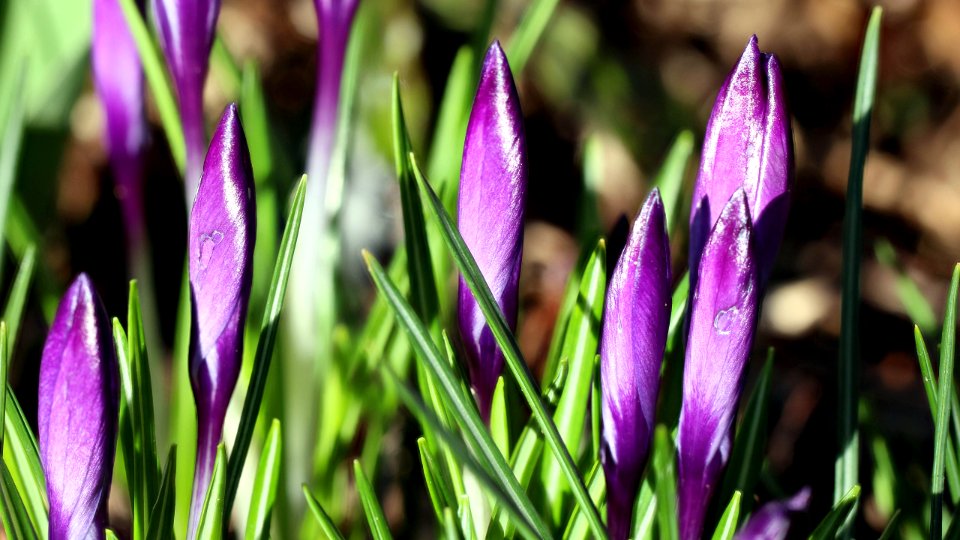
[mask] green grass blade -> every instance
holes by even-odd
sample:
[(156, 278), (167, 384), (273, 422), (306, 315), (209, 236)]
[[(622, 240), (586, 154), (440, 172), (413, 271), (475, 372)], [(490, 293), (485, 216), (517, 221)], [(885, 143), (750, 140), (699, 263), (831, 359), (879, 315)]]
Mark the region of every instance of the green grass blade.
[[(938, 391), (930, 357), (920, 328), (915, 325), (914, 333), (918, 359), (923, 383), (931, 414), (932, 421), (936, 422), (938, 411)], [(960, 498), (960, 471), (958, 471), (958, 463), (955, 450), (956, 442), (953, 438), (948, 436), (946, 443), (946, 471), (947, 483), (950, 490), (952, 502), (956, 503)]]
[(282, 455), (282, 443), (280, 421), (273, 419), (262, 452), (254, 483), (247, 525), (245, 538), (250, 540), (261, 539), (265, 540), (270, 538), (270, 520), (276, 498)]
[(604, 160), (602, 142), (601, 138), (595, 134), (590, 134), (583, 146), (583, 161), (582, 165), (583, 173), (583, 191), (580, 197), (576, 221), (577, 238), (581, 246), (588, 246), (601, 232), (601, 222), (599, 212), (599, 192), (603, 178)]
[(225, 531), (224, 502), (224, 495), (226, 479), (226, 464), (227, 458), (224, 446), (222, 442), (218, 447), (210, 484), (207, 490), (197, 528), (197, 540), (222, 540)]
[(425, 482), (437, 519), (441, 521), (444, 519), (444, 508), (454, 504), (452, 497), (447, 490), (444, 482), (440, 475), (438, 467), (431, 455), (426, 443), (426, 439), (420, 437), (417, 442)]
[[(595, 371), (595, 359), (598, 349), (606, 290), (607, 277), (605, 241), (600, 240), (591, 255), (580, 283), (579, 291), (565, 333), (560, 356), (568, 360), (569, 372), (553, 417), (558, 431), (571, 455), (578, 452), (585, 432), (586, 418)], [(559, 463), (550, 453), (543, 456), (540, 477), (551, 523), (555, 526), (560, 525), (564, 515), (565, 502), (569, 496), (569, 486), (563, 481)]]
[(726, 509), (722, 515), (713, 535), (711, 540), (733, 540), (737, 530), (737, 526), (741, 508), (741, 491), (735, 491)]
[(935, 428), (933, 465), (931, 481), (931, 518), (930, 533), (933, 538), (942, 538), (943, 493), (945, 476), (945, 457), (950, 427), (951, 398), (953, 394), (954, 368), (958, 285), (960, 285), (960, 263), (954, 269), (948, 294), (941, 341), (941, 349), (938, 394), (938, 407)]
[(254, 178), (258, 185), (258, 192), (261, 184), (268, 182), (272, 178), (273, 166), (273, 155), (271, 143), (271, 134), (265, 96), (260, 72), (255, 61), (251, 60), (244, 63), (241, 77), (240, 106), (247, 143), (249, 149)]
[(161, 540), (173, 538), (176, 487), (175, 483), (176, 477), (176, 468), (177, 451), (174, 444), (169, 450), (165, 468), (160, 483), (160, 488), (151, 507), (149, 524), (146, 536), (146, 540)]
[[(9, 361), (8, 336), (7, 327), (5, 321), (0, 321), (0, 411), (5, 410), (6, 396), (8, 388), (6, 383), (8, 378), (7, 371)], [(2, 456), (5, 429), (3, 424), (0, 424), (0, 456)]]
[(249, 383), (227, 471), (226, 500), (223, 506), (225, 512), (230, 512), (234, 501), (242, 472), (242, 467), (252, 439), (265, 389), (277, 333), (280, 313), (284, 299), (303, 211), (306, 181), (305, 174), (298, 184), (281, 242), (279, 254), (271, 282), (254, 360), (253, 370)]
[(693, 132), (683, 131), (676, 138), (654, 180), (653, 186), (659, 188), (665, 211), (667, 227), (670, 238), (675, 238), (676, 227), (678, 223), (677, 218), (681, 211), (683, 202), (682, 193), (683, 183), (691, 156), (693, 152), (694, 142)]
[[(405, 300), (379, 264), (369, 253), (364, 252), (364, 258), (377, 289), (388, 300), (401, 326), (405, 329), (417, 355), (429, 368), (445, 398), (450, 411), (455, 417), (478, 461), (483, 464), (482, 470), (494, 476), (524, 517), (540, 537), (550, 537), (550, 533), (530, 503), (505, 459), (496, 446), (480, 416), (475, 404), (463, 391), (459, 380), (446, 360), (439, 352), (422, 322), (418, 320), (411, 307)], [(441, 434), (441, 425), (433, 428)]]
[(473, 50), (468, 46), (463, 46), (458, 51), (449, 72), (438, 114), (437, 125), (430, 149), (427, 169), (430, 175), (438, 184), (438, 189), (443, 195), (444, 206), (450, 212), (455, 212), (462, 156), (467, 124), (477, 82), (477, 76), (474, 72), (475, 67)]
[[(733, 449), (718, 496), (720, 501), (730, 501), (736, 492), (753, 494), (756, 482), (765, 457), (766, 436), (768, 411), (767, 407), (773, 363), (774, 351), (770, 348), (763, 369), (751, 394), (741, 422), (737, 430)], [(750, 514), (752, 496), (748, 497), (742, 503), (742, 515)]]
[(3, 318), (7, 325), (8, 335), (8, 351), (14, 350), (28, 295), (36, 261), (36, 247), (31, 244), (24, 253), (16, 276), (12, 285), (4, 311)]
[[(563, 538), (565, 540), (585, 538), (590, 538), (590, 524), (579, 507), (575, 507), (572, 512), (565, 528)], [(605, 496), (605, 478), (599, 462), (595, 462), (587, 476), (587, 484), (591, 497), (595, 504), (599, 507)]]
[[(159, 459), (157, 453), (156, 432), (153, 401), (152, 384), (145, 334), (137, 282), (133, 280), (130, 284), (128, 297), (127, 358), (132, 385), (132, 409), (136, 449), (136, 468), (138, 472), (138, 484), (143, 502), (144, 523), (149, 522), (150, 500), (159, 489), (160, 475)], [(145, 526), (139, 531), (144, 532)]]
[(48, 518), (46, 500), (46, 488), (45, 479), (39, 455), (37, 441), (15, 396), (7, 383), (7, 387), (4, 409), (4, 430), (3, 461), (19, 493), (35, 531), (41, 534), (48, 530)]
[(24, 127), (24, 101), (23, 90), (25, 78), (26, 68), (22, 66), (19, 70), (19, 80), (15, 83), (10, 107), (6, 112), (0, 145), (0, 239), (6, 238), (6, 230), (5, 225), (12, 191), (14, 186)]
[[(859, 312), (860, 296), (860, 271), (862, 251), (862, 226), (863, 171), (869, 144), (870, 122), (875, 95), (878, 65), (880, 23), (882, 10), (877, 6), (871, 16), (864, 39), (853, 110), (853, 143), (848, 180), (843, 232), (841, 330), (838, 369), (838, 454), (835, 465), (834, 503), (839, 502), (852, 487), (858, 483), (858, 456), (859, 452), (858, 415), (860, 373), (859, 341), (861, 332)], [(849, 527), (844, 525), (842, 535), (849, 538)]]
[(927, 332), (936, 330), (937, 320), (934, 310), (915, 282), (909, 277), (897, 257), (895, 249), (888, 240), (881, 238), (874, 243), (874, 250), (876, 259), (895, 274), (896, 278), (895, 290), (909, 318)]
[(512, 71), (518, 78), (521, 74), (554, 13), (560, 0), (535, 0), (525, 13), (507, 46), (506, 50)]
[(661, 540), (678, 540), (679, 534), (676, 507), (676, 478), (675, 451), (666, 426), (658, 425), (655, 430), (652, 463), (655, 480), (656, 497), (658, 502), (657, 507), (657, 521)]
[(120, 408), (118, 438), (118, 447), (123, 459), (124, 468), (131, 511), (131, 535), (136, 540), (142, 539), (146, 525), (146, 505), (142, 496), (142, 478), (138, 470), (138, 459), (135, 440), (139, 435), (134, 426), (135, 420), (133, 386), (127, 354), (128, 346), (128, 340), (120, 322), (115, 317), (113, 321), (113, 338), (117, 354), (118, 366), (120, 381)]
[(647, 540), (653, 538), (657, 523), (657, 500), (655, 491), (650, 479), (651, 473), (649, 468), (642, 481), (636, 503), (634, 507), (634, 516), (633, 533), (632, 538), (635, 540)]
[(184, 171), (186, 149), (182, 125), (174, 92), (166, 70), (166, 66), (142, 16), (135, 0), (119, 0), (127, 25), (134, 40), (141, 62), (146, 80), (156, 103), (162, 126), (167, 137), (172, 156), (180, 171)]
[[(33, 540), (39, 537), (32, 523), (12, 477), (5, 462), (0, 462), (0, 519), (7, 538), (16, 539)], [(45, 538), (45, 529), (43, 533)]]
[[(900, 521), (902, 516), (901, 511), (898, 509), (891, 517), (878, 540), (891, 540), (894, 538), (898, 538)], [(951, 527), (954, 526), (952, 522)]]
[(359, 461), (354, 459), (353, 466), (355, 477), (356, 485), (367, 521), (374, 540), (391, 540), (392, 536), (384, 514), (373, 488), (363, 471)]
[(583, 249), (577, 262), (567, 279), (562, 299), (553, 330), (542, 377), (542, 381), (550, 381), (555, 378), (557, 367), (562, 359), (562, 351), (565, 341), (565, 335), (571, 316), (580, 293), (581, 279), (593, 254), (592, 250)]
[(683, 346), (685, 339), (683, 332), (684, 326), (683, 322), (689, 295), (689, 272), (685, 272), (675, 289), (672, 298), (672, 306), (665, 355), (665, 360), (661, 375), (661, 392), (662, 398), (657, 417), (660, 422), (671, 428), (678, 426), (682, 400), (684, 351)]
[(302, 490), (308, 506), (318, 523), (322, 531), (329, 540), (344, 540), (344, 538), (336, 526), (317, 500), (310, 492), (307, 486), (304, 483)]
[(429, 204), (440, 224), (444, 239), (458, 266), (464, 279), (478, 303), (489, 327), (504, 355), (506, 363), (518, 384), (519, 388), (544, 434), (547, 445), (558, 459), (564, 476), (572, 488), (574, 496), (590, 523), (593, 534), (599, 539), (606, 539), (605, 527), (572, 458), (566, 448), (556, 426), (544, 407), (535, 383), (523, 359), (518, 345), (474, 260), (452, 220), (443, 207), (441, 202), (419, 170), (415, 158), (411, 155), (411, 164), (418, 182), (427, 195)]
[(810, 540), (833, 540), (840, 530), (844, 523), (851, 519), (855, 511), (860, 494), (861, 489), (859, 485), (856, 485), (843, 497), (835, 505), (810, 536)]
[(510, 456), (510, 437), (509, 412), (507, 402), (505, 379), (501, 376), (497, 380), (492, 399), (489, 425), (491, 435), (497, 447), (504, 456)]
[(177, 538), (186, 538), (190, 516), (194, 473), (195, 469), (197, 426), (197, 412), (189, 376), (190, 333), (192, 320), (188, 267), (186, 261), (182, 272), (180, 293), (174, 338), (173, 365), (172, 411), (170, 431), (176, 444), (177, 462), (175, 483), (176, 493), (174, 497), (175, 505), (175, 525), (174, 532)]
[(448, 507), (443, 510), (442, 518), (442, 522), (444, 529), (444, 535), (447, 540), (461, 540), (462, 537), (458, 528), (456, 517), (452, 509)]

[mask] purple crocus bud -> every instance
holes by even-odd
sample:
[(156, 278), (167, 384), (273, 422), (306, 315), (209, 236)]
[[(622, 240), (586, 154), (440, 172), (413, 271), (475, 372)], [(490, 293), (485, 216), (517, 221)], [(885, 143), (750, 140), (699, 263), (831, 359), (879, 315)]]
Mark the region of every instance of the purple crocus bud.
[(189, 273), (193, 304), (193, 324), (190, 366), (190, 377), (198, 413), (197, 457), (191, 514), (191, 538), (200, 513), (215, 461), (217, 446), (221, 439), (226, 410), (240, 371), (243, 345), (243, 331), (252, 279), (252, 259), (256, 231), (255, 217), (254, 182), (247, 145), (236, 105), (231, 103), (226, 109), (214, 134), (204, 163), (203, 174), (189, 222)]
[(809, 503), (810, 495), (810, 489), (805, 487), (792, 497), (786, 500), (769, 502), (752, 515), (747, 523), (736, 535), (736, 540), (785, 540), (790, 527), (790, 518), (792, 514), (805, 511)]
[(186, 160), (185, 183), (187, 207), (191, 208), (198, 188), (206, 145), (206, 136), (203, 109), (203, 91), (209, 65), (209, 57), (215, 33), (215, 28), (220, 6), (220, 0), (152, 0), (155, 21), (158, 28), (159, 41), (167, 62), (177, 93), (186, 147)]
[(117, 0), (93, 0), (92, 64), (94, 84), (106, 117), (106, 141), (118, 197), (120, 201), (130, 251), (135, 252), (143, 249), (144, 233), (142, 190), (143, 158), (148, 132), (144, 108), (143, 73), (137, 50), (125, 20), (120, 4)]
[(656, 188), (647, 198), (634, 224), (626, 246), (613, 273), (607, 294), (600, 352), (603, 430), (602, 435), (601, 458), (607, 486), (607, 527), (612, 540), (624, 540), (629, 537), (633, 507), (642, 472), (645, 465), (654, 425), (654, 415), (658, 394), (660, 369), (666, 342), (672, 301), (671, 293), (670, 251), (664, 207)]
[(67, 291), (60, 303), (45, 343), (41, 360), (38, 403), (39, 451), (45, 474), (49, 506), (49, 536), (50, 540), (85, 539), (104, 539), (107, 520), (107, 504), (114, 462), (119, 408), (118, 368), (108, 319), (91, 281), (85, 274), (80, 274)]
[(744, 369), (750, 353), (755, 328), (758, 299), (757, 266), (752, 245), (753, 235), (746, 194), (739, 188), (725, 206), (704, 247), (697, 284), (692, 297), (683, 381), (683, 394), (678, 437), (679, 515), (681, 538), (687, 540), (699, 539), (707, 506), (720, 473), (728, 461), (731, 448), (731, 429), (737, 408)]
[[(479, 82), (468, 123), (462, 160), (458, 208), (459, 229), (492, 293), (511, 328), (515, 328), (518, 308), (518, 286), (521, 263), (527, 172), (523, 122), (519, 99), (507, 59), (499, 43), (495, 41), (489, 48), (483, 63)], [(471, 383), (481, 414), (487, 419), (497, 379), (503, 370), (504, 358), (469, 287), (461, 276), (459, 283), (458, 324), (467, 359)]]
[(718, 219), (719, 212), (736, 190), (742, 188), (746, 194), (753, 220), (759, 283), (763, 286), (768, 278), (782, 238), (788, 213), (793, 167), (792, 133), (784, 95), (784, 85), (778, 59), (773, 55), (760, 52), (756, 36), (752, 36), (738, 63), (719, 91), (706, 131), (699, 172), (694, 190), (690, 226), (690, 259), (691, 277), (696, 277), (702, 250), (708, 234)]

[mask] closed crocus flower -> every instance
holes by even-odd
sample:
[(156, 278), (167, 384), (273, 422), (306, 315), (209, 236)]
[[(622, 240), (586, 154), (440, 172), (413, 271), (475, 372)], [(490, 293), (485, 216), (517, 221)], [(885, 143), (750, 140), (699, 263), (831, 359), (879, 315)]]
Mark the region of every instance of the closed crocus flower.
[[(463, 153), (458, 206), (458, 223), (460, 232), (477, 263), (511, 329), (515, 328), (518, 306), (518, 285), (521, 262), (527, 174), (526, 153), (519, 99), (506, 56), (497, 41), (490, 46), (483, 63), (479, 83), (469, 119)], [(459, 284), (458, 323), (466, 354), (471, 382), (482, 416), (487, 419), (497, 379), (503, 370), (504, 358), (469, 287), (461, 276)]]
[(790, 527), (790, 519), (793, 514), (807, 510), (810, 494), (810, 488), (804, 488), (790, 499), (782, 501), (774, 501), (766, 504), (750, 517), (749, 521), (736, 535), (736, 540), (785, 540)]
[(727, 463), (731, 448), (731, 428), (737, 408), (744, 369), (749, 356), (754, 333), (758, 299), (757, 266), (752, 247), (753, 235), (746, 195), (741, 188), (735, 192), (724, 208), (704, 247), (697, 284), (692, 296), (684, 372), (682, 405), (677, 445), (678, 449), (679, 497), (678, 504), (681, 538), (689, 540), (699, 539), (708, 502), (717, 483), (719, 474)]
[(760, 52), (756, 36), (752, 36), (738, 63), (719, 91), (706, 131), (699, 172), (694, 190), (690, 237), (690, 260), (691, 276), (695, 278), (703, 246), (723, 207), (736, 190), (744, 189), (753, 221), (756, 255), (760, 284), (765, 285), (780, 245), (788, 213), (793, 165), (792, 134), (784, 96), (782, 75), (777, 57)]
[(106, 142), (124, 222), (130, 252), (137, 252), (143, 248), (144, 230), (142, 193), (144, 152), (148, 133), (144, 109), (143, 74), (137, 50), (124, 18), (120, 3), (116, 0), (93, 0), (92, 62), (94, 85), (103, 107), (106, 121)]
[(49, 504), (49, 539), (54, 540), (103, 539), (107, 522), (107, 504), (114, 462), (119, 405), (118, 369), (108, 320), (91, 281), (85, 274), (80, 274), (69, 288), (60, 303), (44, 346), (40, 370), (38, 405), (39, 451), (45, 474)]
[(634, 224), (626, 246), (614, 270), (607, 295), (600, 353), (603, 426), (601, 456), (607, 487), (607, 523), (611, 540), (624, 540), (629, 537), (633, 505), (647, 456), (654, 423), (654, 414), (658, 393), (660, 368), (666, 342), (671, 306), (670, 252), (663, 205), (658, 191), (654, 190), (647, 198)]
[(187, 207), (191, 207), (198, 188), (206, 146), (206, 136), (203, 111), (203, 92), (220, 4), (220, 0), (152, 0), (155, 21), (158, 28), (159, 41), (167, 62), (177, 93), (186, 146), (186, 160), (185, 183)]
[(217, 446), (221, 439), (226, 410), (240, 371), (243, 345), (243, 331), (251, 284), (255, 229), (254, 183), (247, 146), (236, 105), (231, 103), (226, 109), (214, 134), (204, 165), (204, 171), (190, 219), (189, 230), (189, 273), (193, 304), (193, 326), (190, 365), (190, 377), (198, 412), (197, 458), (191, 514), (191, 537), (198, 518), (214, 465)]

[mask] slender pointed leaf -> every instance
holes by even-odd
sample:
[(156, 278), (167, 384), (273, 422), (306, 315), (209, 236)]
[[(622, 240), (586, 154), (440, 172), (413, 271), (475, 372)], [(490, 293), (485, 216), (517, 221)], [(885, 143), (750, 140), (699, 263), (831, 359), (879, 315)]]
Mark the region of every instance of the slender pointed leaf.
[(3, 319), (6, 323), (8, 328), (8, 351), (14, 351), (27, 299), (34, 270), (36, 258), (36, 248), (32, 243), (24, 253), (17, 274), (11, 287), (7, 303), (4, 309)]
[(323, 509), (315, 497), (310, 492), (307, 486), (303, 484), (302, 489), (309, 509), (316, 519), (322, 531), (329, 540), (344, 540), (342, 535), (327, 513)]
[(689, 131), (683, 131), (676, 138), (654, 180), (654, 185), (659, 189), (665, 210), (668, 233), (670, 237), (674, 238), (678, 221), (677, 217), (680, 213), (683, 200), (682, 195), (683, 182), (693, 150), (694, 140), (693, 133)]
[(176, 445), (172, 445), (168, 453), (167, 460), (160, 483), (160, 489), (151, 508), (150, 517), (146, 536), (146, 540), (161, 540), (173, 538), (176, 488), (177, 449)]
[(41, 533), (48, 530), (48, 521), (45, 478), (41, 464), (36, 439), (14, 394), (11, 390), (8, 383), (4, 382), (7, 386), (4, 408), (4, 433), (3, 458), (5, 466), (19, 493), (34, 530)]
[(274, 419), (266, 437), (253, 487), (245, 538), (251, 540), (259, 539), (266, 540), (270, 538), (270, 520), (276, 497), (282, 457), (282, 443), (280, 422)]
[(222, 540), (226, 528), (223, 509), (226, 478), (226, 452), (222, 442), (217, 449), (217, 454), (211, 479), (205, 498), (198, 524), (197, 535), (197, 540)]
[(668, 540), (677, 540), (679, 536), (676, 508), (676, 486), (675, 451), (666, 427), (658, 424), (655, 431), (652, 464), (655, 477), (655, 487), (657, 498), (657, 521), (661, 539)]
[(860, 486), (856, 485), (841, 499), (827, 515), (810, 536), (810, 540), (833, 540), (845, 522), (851, 517), (855, 510), (860, 493)]
[[(565, 540), (584, 538), (590, 538), (590, 524), (579, 507), (575, 507), (572, 512), (565, 528), (563, 538)], [(599, 507), (605, 496), (605, 491), (606, 487), (604, 475), (600, 466), (599, 462), (595, 462), (587, 476), (587, 481), (588, 487), (591, 497), (595, 504)]]
[(389, 540), (393, 538), (381, 507), (373, 488), (366, 477), (358, 460), (354, 460), (353, 466), (357, 488), (364, 511), (371, 533), (375, 540)]
[(507, 54), (514, 73), (518, 76), (522, 73), (537, 44), (540, 40), (560, 0), (535, 0), (526, 10), (507, 47)]
[[(935, 423), (938, 412), (938, 390), (929, 354), (919, 326), (914, 325), (914, 333), (918, 359), (923, 383), (931, 414), (931, 418)], [(956, 446), (954, 438), (948, 436), (946, 443), (946, 476), (952, 502), (956, 503), (960, 498), (960, 471), (958, 471), (958, 463), (955, 450)]]
[(931, 520), (930, 533), (935, 538), (940, 538), (942, 534), (943, 495), (946, 451), (950, 425), (951, 398), (953, 394), (955, 342), (956, 328), (958, 286), (960, 286), (960, 263), (954, 269), (948, 294), (941, 341), (940, 368), (938, 382), (938, 408), (935, 426), (934, 453), (931, 483)]
[(741, 491), (735, 491), (726, 509), (722, 515), (713, 535), (711, 540), (733, 540), (737, 529), (737, 525), (741, 508)]

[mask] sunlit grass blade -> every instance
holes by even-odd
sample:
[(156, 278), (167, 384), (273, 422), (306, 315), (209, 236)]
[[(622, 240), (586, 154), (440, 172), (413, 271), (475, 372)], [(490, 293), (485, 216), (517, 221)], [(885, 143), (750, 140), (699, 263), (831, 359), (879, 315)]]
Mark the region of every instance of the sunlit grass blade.
[(463, 46), (458, 50), (448, 75), (438, 114), (437, 124), (430, 149), (427, 169), (430, 175), (438, 184), (438, 190), (442, 194), (444, 206), (448, 212), (454, 212), (456, 204), (462, 156), (467, 123), (478, 76), (475, 72), (475, 55), (471, 47)]
[(665, 210), (667, 227), (670, 238), (676, 240), (675, 235), (678, 223), (677, 216), (681, 213), (683, 204), (682, 189), (689, 161), (693, 151), (694, 141), (693, 133), (689, 131), (683, 131), (676, 138), (654, 180), (653, 185), (659, 189)]
[[(605, 242), (600, 240), (593, 251), (580, 282), (577, 298), (570, 316), (561, 349), (561, 357), (568, 360), (569, 372), (553, 417), (558, 431), (571, 455), (575, 455), (579, 450), (585, 430), (587, 410), (591, 400), (592, 382), (596, 371), (595, 362), (600, 336), (600, 329), (606, 292), (607, 275)], [(540, 480), (551, 523), (559, 527), (564, 514), (565, 501), (569, 495), (569, 486), (563, 481), (559, 463), (551, 454), (544, 454), (540, 471)]]
[(497, 447), (504, 456), (510, 456), (510, 437), (509, 414), (507, 403), (506, 387), (504, 378), (500, 376), (497, 381), (492, 400), (489, 425), (491, 435)]
[(667, 427), (663, 425), (658, 425), (655, 430), (653, 445), (652, 463), (657, 501), (657, 520), (660, 538), (664, 540), (677, 540), (679, 536), (676, 507), (676, 470), (675, 451)]
[(583, 147), (582, 169), (583, 173), (583, 191), (579, 198), (576, 220), (577, 238), (581, 246), (589, 246), (591, 241), (601, 232), (601, 222), (599, 212), (599, 192), (603, 177), (604, 161), (602, 140), (597, 134), (591, 134), (586, 140)]
[(136, 540), (143, 538), (143, 532), (146, 526), (146, 504), (143, 499), (141, 487), (143, 483), (142, 475), (138, 468), (139, 463), (136, 440), (140, 435), (134, 426), (136, 414), (134, 410), (133, 384), (127, 355), (128, 341), (120, 322), (114, 317), (113, 322), (113, 338), (116, 347), (121, 389), (120, 398), (121, 403), (117, 446), (123, 459), (128, 494), (131, 510), (131, 535)]
[[(7, 326), (5, 321), (0, 321), (0, 411), (5, 411), (6, 396), (8, 389), (7, 384), (7, 371), (9, 363), (9, 358), (8, 335)], [(0, 456), (2, 456), (2, 452), (4, 440), (4, 425), (0, 422)]]
[(4, 408), (4, 428), (3, 461), (19, 493), (34, 530), (41, 534), (48, 529), (48, 521), (45, 478), (41, 464), (36, 439), (16, 398), (8, 384), (4, 381), (7, 386)]
[(542, 376), (542, 381), (550, 381), (554, 379), (558, 365), (562, 359), (562, 349), (566, 341), (565, 336), (576, 302), (580, 295), (581, 279), (586, 269), (586, 266), (593, 256), (593, 250), (583, 248), (576, 264), (568, 277), (554, 326)]
[(8, 345), (8, 351), (14, 351), (19, 329), (30, 288), (30, 284), (34, 271), (36, 256), (36, 247), (31, 244), (24, 253), (18, 271), (11, 288), (4, 311), (3, 318), (7, 325)]
[[(26, 255), (28, 250), (42, 244), (43, 239), (37, 226), (19, 195), (14, 191), (10, 193), (9, 210), (5, 231), (6, 238), (14, 255), (23, 259)], [(35, 283), (40, 299), (40, 306), (44, 319), (48, 324), (52, 321), (59, 302), (62, 291), (61, 285), (53, 276), (51, 270), (44, 265), (40, 265), (37, 269)]]
[[(768, 351), (767, 359), (750, 397), (741, 422), (737, 429), (733, 449), (718, 496), (718, 502), (730, 501), (735, 491), (752, 494), (765, 456), (767, 421), (768, 414), (767, 407), (773, 365), (774, 351), (771, 347)], [(752, 505), (751, 496), (742, 501), (742, 515), (748, 515)]]
[(933, 538), (940, 538), (942, 534), (943, 498), (946, 450), (950, 427), (951, 397), (953, 393), (955, 345), (958, 285), (960, 285), (960, 263), (954, 267), (947, 299), (940, 349), (940, 367), (938, 381), (938, 405), (935, 426), (933, 468), (931, 478), (931, 518), (930, 533)]
[(893, 246), (887, 239), (882, 238), (875, 241), (874, 248), (876, 259), (884, 266), (896, 274), (896, 293), (904, 307), (909, 318), (918, 325), (926, 332), (933, 332), (936, 328), (937, 322), (936, 315), (932, 307), (917, 285), (907, 274), (900, 261)]
[[(919, 326), (914, 326), (914, 334), (918, 359), (923, 383), (931, 414), (932, 421), (936, 422), (939, 408), (938, 403), (938, 390), (929, 354)], [(955, 449), (957, 444), (953, 437), (948, 436), (946, 443), (946, 454), (945, 465), (947, 482), (951, 495), (951, 499), (955, 504), (960, 498), (960, 473)]]
[(508, 58), (513, 72), (516, 76), (520, 76), (556, 9), (560, 0), (535, 0), (527, 9), (506, 48)]
[(893, 461), (889, 447), (885, 439), (874, 434), (871, 438), (871, 448), (873, 460), (872, 489), (875, 506), (880, 517), (887, 518), (895, 512), (897, 501), (897, 485), (898, 475), (896, 466)]
[(454, 504), (452, 497), (446, 490), (445, 484), (440, 475), (438, 467), (430, 454), (426, 441), (422, 436), (417, 440), (417, 444), (425, 482), (430, 499), (436, 516), (439, 521), (443, 520), (444, 508)]
[(261, 185), (268, 182), (272, 177), (273, 167), (273, 153), (271, 143), (271, 134), (263, 85), (258, 65), (254, 61), (250, 60), (244, 63), (241, 76), (240, 99), (240, 104), (247, 144), (249, 149), (252, 169), (258, 189), (257, 197), (259, 203)]
[(174, 160), (179, 170), (184, 171), (186, 150), (182, 125), (174, 92), (161, 55), (135, 0), (119, 0), (126, 22), (137, 48), (146, 80), (154, 98), (163, 128)]
[(302, 489), (308, 507), (315, 518), (322, 531), (329, 540), (344, 540), (342, 535), (327, 513), (323, 509), (317, 500), (310, 492), (307, 486), (303, 484)]
[(453, 510), (448, 507), (443, 510), (442, 521), (445, 538), (448, 540), (461, 540), (462, 537), (458, 528), (458, 524)]
[(261, 539), (265, 540), (270, 538), (270, 522), (276, 496), (282, 457), (282, 443), (280, 421), (273, 419), (265, 441), (253, 486), (253, 490), (247, 524), (245, 538), (252, 540)]
[(197, 528), (197, 540), (221, 540), (226, 529), (223, 508), (226, 477), (225, 471), (227, 458), (224, 445), (222, 442), (218, 447), (210, 484), (207, 490)]
[(840, 530), (844, 523), (848, 521), (854, 514), (861, 490), (860, 486), (856, 485), (839, 501), (821, 522), (810, 536), (810, 540), (833, 540)]
[[(834, 502), (839, 502), (852, 487), (858, 483), (858, 456), (859, 452), (858, 413), (860, 374), (859, 340), (861, 335), (860, 320), (860, 271), (862, 252), (862, 227), (863, 171), (870, 140), (870, 118), (872, 113), (877, 81), (881, 8), (875, 7), (865, 34), (853, 108), (853, 139), (847, 189), (843, 231), (841, 328), (838, 370), (838, 453), (835, 465)], [(849, 527), (844, 525), (842, 537), (849, 538)]]
[[(377, 288), (388, 300), (401, 326), (405, 329), (417, 355), (427, 366), (435, 378), (451, 412), (457, 419), (460, 427), (476, 457), (483, 465), (481, 470), (494, 476), (522, 516), (541, 537), (550, 537), (550, 533), (532, 506), (502, 454), (496, 446), (485, 426), (473, 401), (463, 392), (460, 381), (447, 361), (438, 351), (427, 330), (378, 263), (369, 253), (363, 253), (370, 274)], [(441, 424), (432, 427), (439, 434), (443, 432)], [(398, 385), (401, 399), (404, 395), (402, 384)]]
[(160, 488), (152, 505), (150, 513), (150, 520), (146, 536), (146, 540), (161, 540), (173, 538), (176, 486), (177, 450), (174, 444), (169, 450), (166, 463), (160, 483)]
[(274, 270), (254, 359), (254, 364), (229, 462), (227, 467), (224, 511), (229, 513), (234, 501), (242, 472), (242, 467), (252, 439), (265, 389), (277, 333), (277, 328), (286, 290), (303, 211), (306, 181), (305, 174), (298, 183), (280, 245), (279, 256)]
[(177, 462), (175, 481), (175, 508), (174, 533), (177, 538), (185, 538), (187, 533), (195, 467), (197, 427), (197, 412), (189, 376), (189, 361), (191, 322), (192, 315), (189, 278), (186, 262), (181, 277), (181, 284), (174, 338), (172, 376), (172, 405), (170, 433), (176, 446)]
[(590, 499), (589, 494), (572, 458), (566, 448), (556, 426), (545, 409), (534, 381), (522, 357), (519, 347), (508, 326), (481, 273), (452, 220), (443, 207), (441, 202), (420, 171), (412, 154), (411, 164), (418, 182), (427, 195), (429, 205), (438, 219), (444, 239), (464, 279), (478, 303), (489, 327), (504, 355), (505, 361), (519, 388), (544, 434), (547, 445), (558, 459), (561, 471), (573, 490), (574, 497), (590, 523), (593, 534), (600, 539), (606, 539), (606, 532), (597, 510)]
[(654, 538), (654, 533), (657, 523), (657, 500), (655, 491), (650, 478), (652, 472), (649, 467), (641, 484), (634, 510), (633, 534), (631, 538), (635, 540), (645, 540)]
[(735, 491), (730, 501), (721, 517), (712, 537), (712, 540), (733, 540), (737, 530), (737, 526), (741, 508), (741, 491)]
[[(0, 519), (7, 538), (27, 540), (34, 540), (39, 536), (32, 523), (12, 477), (5, 462), (0, 462)], [(44, 538), (47, 531), (43, 530)]]
[[(575, 507), (570, 515), (564, 531), (563, 539), (567, 540), (585, 538), (590, 538), (590, 525), (584, 514), (579, 507)], [(587, 485), (592, 499), (599, 509), (605, 497), (606, 488), (604, 475), (599, 462), (595, 462), (587, 476)]]
[(6, 225), (10, 196), (14, 186), (24, 127), (24, 98), (23, 91), (26, 72), (25, 65), (18, 70), (18, 80), (11, 85), (13, 89), (9, 107), (5, 114), (2, 136), (0, 140), (0, 239), (6, 238)]
[(359, 461), (354, 459), (353, 468), (355, 476), (356, 485), (371, 534), (375, 540), (391, 540), (392, 536), (384, 514), (373, 488), (363, 471)]

